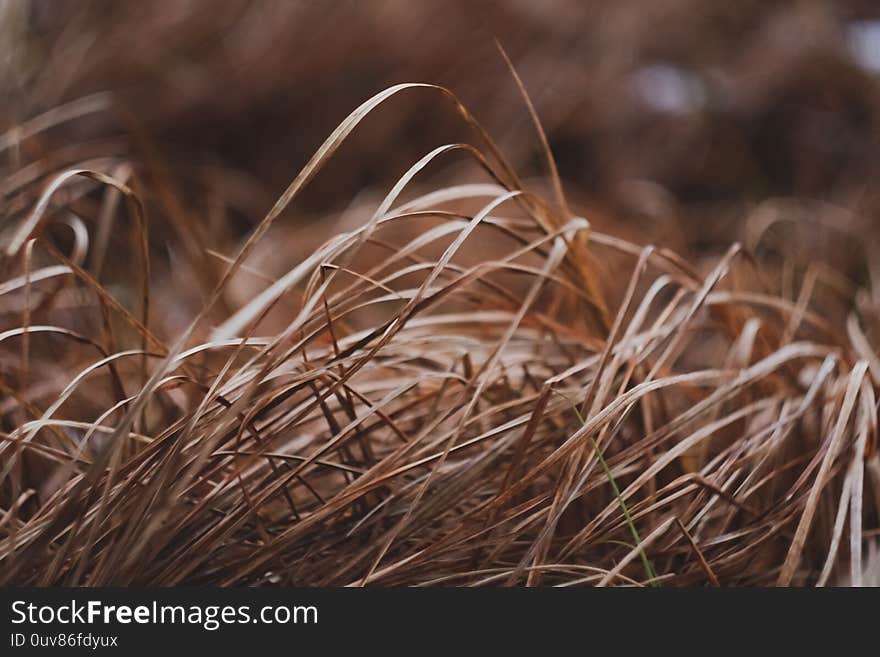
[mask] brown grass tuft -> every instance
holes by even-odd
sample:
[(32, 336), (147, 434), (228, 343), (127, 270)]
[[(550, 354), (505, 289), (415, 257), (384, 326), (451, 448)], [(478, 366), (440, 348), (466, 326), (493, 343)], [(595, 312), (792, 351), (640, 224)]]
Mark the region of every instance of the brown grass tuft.
[[(134, 159), (94, 141), (67, 147), (73, 167), (48, 157), (24, 166), (17, 154), (50, 144), (49, 131), (112, 106), (102, 95), (57, 108), (0, 136), (4, 167), (0, 354), (3, 358), (0, 451), (0, 578), (5, 585), (658, 585), (668, 586), (869, 583), (880, 527), (880, 461), (877, 454), (878, 300), (875, 244), (846, 233), (847, 222), (823, 211), (828, 249), (860, 249), (843, 272), (799, 249), (815, 224), (784, 222), (811, 206), (774, 202), (758, 206), (727, 253), (699, 260), (601, 231), (571, 212), (551, 162), (553, 198), (521, 178), (452, 92), (434, 85), (398, 85), (372, 97), (342, 122), (244, 242), (228, 227), (238, 212), (234, 183), (210, 187), (205, 227), (178, 198), (176, 184), (140, 136), (127, 132), (142, 154)], [(307, 228), (291, 229), (281, 218), (360, 122), (398, 94), (425, 94), (457, 111), (473, 136), (472, 143), (441, 145), (414, 164), (382, 199), (356, 197), (321, 244)], [(428, 172), (452, 162), (462, 165), (456, 184), (427, 187)]]

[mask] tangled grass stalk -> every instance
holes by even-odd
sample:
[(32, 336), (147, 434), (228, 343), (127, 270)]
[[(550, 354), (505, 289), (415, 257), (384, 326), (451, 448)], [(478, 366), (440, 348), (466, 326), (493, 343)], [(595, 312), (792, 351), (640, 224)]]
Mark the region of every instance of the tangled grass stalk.
[[(665, 244), (643, 245), (599, 230), (570, 211), (556, 175), (552, 202), (520, 180), (492, 140), (450, 91), (431, 85), (397, 85), (371, 98), (341, 123), (245, 241), (212, 241), (200, 222), (173, 202), (168, 181), (160, 175), (138, 177), (141, 164), (115, 153), (58, 167), (50, 157), (25, 166), (11, 156), (4, 179), (0, 349), (3, 357), (0, 450), (0, 575), (4, 585), (637, 585), (809, 585), (869, 583), (880, 527), (880, 462), (877, 455), (878, 321), (877, 287), (792, 252), (766, 247), (785, 215), (762, 205), (742, 241), (711, 261), (694, 261)], [(340, 229), (312, 249), (309, 230), (284, 227), (291, 204), (368, 113), (403, 92), (432, 94), (451, 103), (475, 135), (474, 143), (441, 145), (414, 164), (360, 224)], [(57, 109), (3, 136), (0, 149), (15, 149), (60, 124), (106, 108), (106, 98), (97, 97)], [(465, 179), (428, 190), (420, 181), (441, 161), (467, 161)], [(278, 276), (263, 270), (271, 257), (289, 263)]]

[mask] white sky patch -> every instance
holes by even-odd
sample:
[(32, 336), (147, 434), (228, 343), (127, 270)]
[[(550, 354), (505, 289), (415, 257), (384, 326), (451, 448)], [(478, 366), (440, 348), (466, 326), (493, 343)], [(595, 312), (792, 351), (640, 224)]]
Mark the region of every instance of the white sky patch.
[(863, 69), (875, 73), (880, 73), (880, 20), (864, 20), (850, 23), (847, 28), (847, 42), (852, 57)]
[(652, 64), (639, 69), (632, 75), (632, 82), (636, 93), (642, 102), (651, 109), (659, 112), (675, 114), (684, 114), (698, 111), (704, 107), (706, 100), (706, 87), (699, 77), (681, 68), (665, 64)]

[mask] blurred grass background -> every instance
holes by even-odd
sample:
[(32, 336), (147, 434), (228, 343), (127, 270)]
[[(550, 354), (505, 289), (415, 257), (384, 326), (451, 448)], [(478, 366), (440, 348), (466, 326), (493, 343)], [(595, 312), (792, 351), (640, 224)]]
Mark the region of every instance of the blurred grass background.
[[(729, 240), (749, 206), (767, 197), (792, 196), (829, 202), (872, 219), (880, 204), (873, 182), (880, 167), (877, 145), (880, 110), (880, 12), (873, 3), (822, 1), (710, 3), (687, 0), (599, 3), (571, 0), (486, 2), (388, 1), (353, 2), (171, 1), (136, 3), (5, 0), (2, 4), (2, 121), (9, 127), (61, 103), (98, 91), (108, 91), (133, 114), (166, 162), (183, 180), (206, 167), (230, 169), (252, 212), (244, 212), (242, 231), (264, 211), (321, 141), (354, 106), (386, 86), (401, 81), (432, 81), (452, 88), (501, 143), (509, 157), (525, 175), (543, 175), (535, 140), (523, 136), (529, 129), (527, 114), (492, 40), (497, 38), (510, 54), (534, 100), (572, 197), (599, 213), (653, 217), (640, 230), (658, 230), (682, 220), (699, 227), (705, 242)], [(432, 101), (413, 97), (398, 101), (359, 130), (352, 145), (317, 180), (304, 199), (304, 207), (327, 212), (366, 187), (387, 188), (405, 168), (432, 146), (461, 136), (454, 113), (438, 111)], [(107, 134), (107, 127), (80, 122), (64, 139)]]

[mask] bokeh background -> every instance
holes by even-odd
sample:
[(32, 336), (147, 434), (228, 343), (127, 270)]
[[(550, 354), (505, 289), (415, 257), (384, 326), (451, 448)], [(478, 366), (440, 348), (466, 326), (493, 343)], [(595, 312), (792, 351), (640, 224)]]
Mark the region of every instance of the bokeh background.
[[(874, 3), (817, 1), (710, 3), (687, 0), (584, 2), (577, 0), (299, 2), (176, 0), (141, 3), (4, 0), (0, 5), (0, 119), (7, 130), (62, 103), (106, 91), (114, 111), (89, 114), (46, 131), (14, 152), (15, 171), (31, 165), (26, 183), (3, 189), (7, 201), (29, 185), (36, 189), (58, 168), (95, 157), (110, 171), (120, 161), (132, 162), (151, 191), (157, 177), (166, 185), (155, 216), (188, 212), (206, 246), (228, 251), (259, 220), (319, 144), (354, 107), (386, 86), (403, 81), (437, 82), (453, 90), (500, 143), (509, 159), (525, 178), (541, 178), (547, 171), (524, 104), (493, 40), (498, 39), (512, 58), (544, 122), (573, 206), (601, 228), (644, 242), (655, 241), (695, 257), (725, 249), (767, 199), (787, 199), (782, 207), (810, 228), (797, 238), (802, 255), (813, 249), (857, 281), (867, 274), (850, 266), (859, 241), (874, 240), (880, 199), (875, 182), (880, 168), (880, 9)], [(386, 105), (367, 120), (291, 210), (284, 227), (307, 227), (315, 239), (339, 226), (319, 219), (344, 212), (353, 202), (384, 193), (407, 167), (436, 144), (472, 138), (453, 110), (430, 95), (409, 94)], [(456, 176), (453, 164), (434, 178)], [(829, 249), (828, 225), (840, 243)]]

